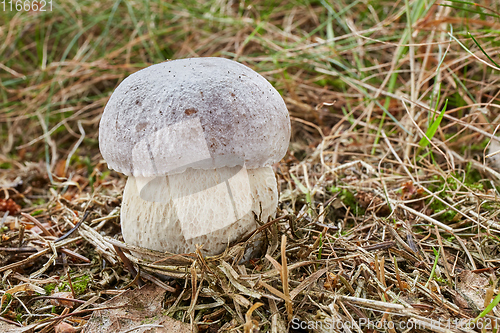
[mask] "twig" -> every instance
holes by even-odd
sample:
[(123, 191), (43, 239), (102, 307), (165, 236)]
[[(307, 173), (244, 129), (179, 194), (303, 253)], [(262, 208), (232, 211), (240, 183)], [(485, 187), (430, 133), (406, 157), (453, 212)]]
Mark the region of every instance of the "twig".
[(443, 259), (445, 270), (446, 275), (448, 280), (448, 283), (451, 287), (452, 283), (452, 279), (451, 278), (449, 265), (447, 259), (447, 258), (439, 231), (439, 230), (436, 225), (435, 228), (435, 230), (437, 239), (441, 250), (441, 253), (443, 257)]
[[(130, 261), (125, 255), (121, 249), (115, 245), (113, 245), (114, 248), (117, 254), (120, 258), (131, 275), (133, 279), (135, 279), (137, 275), (137, 272), (134, 267)], [(139, 287), (143, 286), (139, 278), (137, 281), (137, 286)]]
[(23, 212), (21, 212), (21, 215), (29, 220), (39, 227), (44, 235), (49, 236), (54, 236), (56, 235), (52, 232), (51, 232), (44, 227), (41, 222), (40, 222), (32, 216)]
[(20, 247), (16, 248), (6, 247), (0, 247), (0, 251), (9, 252), (17, 252), (21, 253), (26, 252), (35, 252), (39, 251), (35, 248), (33, 247)]
[[(140, 276), (147, 280), (152, 282), (165, 290), (173, 293), (177, 292), (177, 290), (169, 285), (166, 284), (154, 276), (147, 273), (143, 271), (140, 271)], [(143, 285), (142, 281), (141, 284), (142, 285)]]
[[(18, 267), (22, 266), (48, 253), (53, 249), (49, 247), (38, 252), (23, 260), (7, 265), (0, 267), (0, 272), (1, 272)], [(57, 249), (82, 239), (82, 237), (77, 237), (75, 238), (69, 239), (55, 244), (55, 248)]]
[(18, 322), (12, 321), (3, 317), (4, 316), (0, 316), (0, 320), (10, 324), (15, 325), (21, 327), (23, 327), (23, 325)]
[(30, 278), (34, 278), (40, 275), (46, 271), (55, 261), (55, 260), (57, 257), (57, 251), (54, 242), (48, 241), (49, 248), (52, 250), (52, 254), (47, 262), (37, 271), (31, 274), (30, 273)]
[(56, 243), (67, 238), (68, 237), (76, 230), (77, 230), (80, 225), (85, 221), (88, 216), (90, 212), (91, 211), (86, 211), (82, 219), (71, 229), (63, 235), (55, 240), (54, 242)]
[(32, 298), (26, 303), (28, 304), (33, 302), (37, 300), (44, 299), (54, 299), (59, 300), (66, 301), (83, 304), (85, 303), (85, 301), (74, 298), (70, 298), (54, 296), (39, 296)]
[(69, 268), (66, 272), (66, 273), (68, 280), (68, 281), (72, 295), (73, 299), (76, 298), (76, 295), (74, 290), (72, 280), (69, 272)]
[(287, 240), (286, 235), (282, 235), (281, 252), (281, 261), (282, 273), (281, 275), (283, 288), (283, 292), (286, 298), (285, 300), (286, 310), (287, 308), (288, 319), (290, 322), (293, 318), (293, 313), (292, 302), (290, 298), (290, 295), (288, 281), (288, 270), (286, 252), (286, 246)]
[(64, 172), (66, 174), (70, 164), (71, 158), (78, 148), (83, 141), (85, 137), (85, 130), (83, 129), (81, 120), (78, 120), (77, 123), (79, 130), (81, 134), (80, 138), (78, 140), (70, 151), (66, 160)]

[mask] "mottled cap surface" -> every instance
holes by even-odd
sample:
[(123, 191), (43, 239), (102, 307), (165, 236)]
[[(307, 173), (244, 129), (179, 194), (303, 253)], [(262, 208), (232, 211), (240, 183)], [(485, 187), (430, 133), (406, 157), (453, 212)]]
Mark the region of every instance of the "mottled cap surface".
[(243, 165), (249, 169), (267, 166), (277, 162), (285, 155), (290, 140), (290, 121), (286, 105), (277, 90), (262, 76), (248, 67), (234, 61), (222, 58), (191, 58), (165, 62), (148, 67), (129, 76), (117, 87), (106, 106), (100, 122), (99, 144), (102, 155), (110, 168), (128, 175), (147, 177), (181, 172), (190, 167), (194, 169), (207, 169)]

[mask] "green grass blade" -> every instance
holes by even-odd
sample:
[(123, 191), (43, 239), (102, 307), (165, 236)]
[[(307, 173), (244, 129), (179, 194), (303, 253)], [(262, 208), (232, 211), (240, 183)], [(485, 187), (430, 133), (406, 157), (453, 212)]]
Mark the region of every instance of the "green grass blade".
[(486, 57), (496, 65), (494, 66), (500, 67), (484, 50), (473, 36), (469, 31), (469, 36), (472, 38), (475, 43)]
[(443, 108), (436, 120), (430, 125), (426, 132), (426, 137), (424, 137), (420, 140), (419, 145), (422, 148), (426, 148), (434, 136), (443, 118), (445, 112), (447, 108), (448, 100), (446, 100)]
[(476, 323), (479, 319), (484, 317), (493, 310), (494, 307), (500, 303), (500, 292), (495, 298), (473, 321), (473, 323)]
[(434, 276), (436, 267), (438, 262), (441, 249), (439, 247), (439, 250), (435, 250), (433, 247), (434, 255), (435, 253), (435, 258), (434, 263), (432, 268), (431, 273), (427, 282), (425, 285), (426, 288)]
[(451, 5), (445, 4), (439, 4), (441, 5), (439, 6), (448, 7), (465, 11), (469, 13), (476, 14), (478, 14), (488, 16), (499, 18), (500, 18), (500, 16), (497, 14), (486, 13), (481, 11), (468, 9), (463, 7)]

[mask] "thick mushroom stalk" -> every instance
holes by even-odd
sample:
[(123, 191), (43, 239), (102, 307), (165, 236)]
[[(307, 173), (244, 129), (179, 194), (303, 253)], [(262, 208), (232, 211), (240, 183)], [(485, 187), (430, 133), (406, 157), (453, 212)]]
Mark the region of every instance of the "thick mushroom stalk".
[(275, 214), (278, 200), (276, 179), (271, 167), (249, 169), (239, 166), (234, 167), (225, 167), (209, 170), (195, 170), (190, 168), (181, 173), (149, 178), (129, 177), (124, 191), (121, 215), (122, 232), (125, 241), (130, 244), (154, 250), (176, 253), (186, 253), (195, 252), (197, 244), (202, 245), (202, 254), (213, 255), (223, 252), (228, 244), (255, 230), (257, 226), (256, 217), (264, 221)]

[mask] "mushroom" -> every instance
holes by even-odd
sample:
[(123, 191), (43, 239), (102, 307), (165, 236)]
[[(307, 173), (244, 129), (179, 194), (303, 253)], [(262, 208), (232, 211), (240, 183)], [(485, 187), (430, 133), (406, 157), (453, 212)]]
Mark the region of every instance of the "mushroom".
[(121, 225), (124, 242), (157, 251), (176, 253), (193, 253), (198, 243), (204, 255), (214, 255), (223, 252), (228, 244), (257, 229), (256, 218), (265, 221), (276, 214), (278, 196), (276, 179), (271, 166), (283, 157), (288, 147), (290, 136), (290, 122), (286, 105), (277, 90), (261, 75), (240, 63), (222, 58), (209, 57), (174, 60), (150, 66), (131, 75), (121, 82), (108, 101), (101, 119), (99, 129), (99, 142), (101, 153), (110, 168), (129, 176), (124, 190), (121, 212)]
[(493, 167), (494, 168), (498, 170), (500, 170), (500, 139), (497, 137), (495, 137), (490, 140), (488, 148), (488, 152), (487, 156), (489, 156), (488, 160)]

